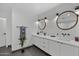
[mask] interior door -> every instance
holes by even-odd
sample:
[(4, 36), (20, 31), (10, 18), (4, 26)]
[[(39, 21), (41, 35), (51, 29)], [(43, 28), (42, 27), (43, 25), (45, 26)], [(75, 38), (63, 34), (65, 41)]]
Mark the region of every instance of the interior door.
[(2, 18), (0, 18), (0, 47), (2, 47), (6, 45), (6, 19)]

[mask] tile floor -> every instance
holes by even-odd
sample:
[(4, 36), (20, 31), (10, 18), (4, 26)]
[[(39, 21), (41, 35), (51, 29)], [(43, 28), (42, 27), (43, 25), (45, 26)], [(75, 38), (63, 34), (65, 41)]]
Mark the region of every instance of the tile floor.
[(49, 56), (49, 55), (35, 46), (30, 46), (32, 47), (26, 48), (24, 49), (24, 53), (21, 53), (21, 50), (16, 51), (12, 53), (11, 52), (11, 48), (9, 47), (10, 48), (2, 47), (0, 49), (0, 56)]

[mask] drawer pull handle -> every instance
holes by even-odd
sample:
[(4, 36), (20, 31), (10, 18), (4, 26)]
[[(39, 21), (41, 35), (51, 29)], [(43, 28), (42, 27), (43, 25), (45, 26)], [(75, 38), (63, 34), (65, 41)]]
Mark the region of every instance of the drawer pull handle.
[(58, 43), (64, 44), (62, 42), (58, 42), (57, 40), (57, 44)]

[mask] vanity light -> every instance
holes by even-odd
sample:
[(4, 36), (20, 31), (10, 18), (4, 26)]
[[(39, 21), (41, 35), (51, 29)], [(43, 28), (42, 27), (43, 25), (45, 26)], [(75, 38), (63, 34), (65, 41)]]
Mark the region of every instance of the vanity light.
[(75, 13), (79, 15), (79, 6), (76, 6), (75, 9)]
[(45, 18), (45, 22), (48, 22), (47, 18), (46, 20)]
[(57, 17), (59, 14), (60, 13), (56, 13)]
[(54, 19), (54, 21), (55, 23), (58, 17), (57, 15)]
[(40, 20), (39, 18), (35, 23), (38, 25)]
[(75, 9), (75, 11), (79, 11), (79, 6), (76, 6)]
[(44, 19), (37, 19), (39, 20), (34, 23), (38, 24), (40, 24), (38, 23), (42, 20), (45, 20), (45, 22), (48, 22), (47, 17), (44, 17)]
[(55, 16), (54, 21), (55, 23), (58, 17), (59, 13), (56, 13), (56, 18)]
[(37, 21), (34, 23), (39, 24), (39, 22)]
[(59, 13), (56, 13), (56, 15), (55, 19), (57, 20), (57, 19), (59, 15)]
[(44, 18), (46, 23), (47, 21), (48, 23), (47, 17)]

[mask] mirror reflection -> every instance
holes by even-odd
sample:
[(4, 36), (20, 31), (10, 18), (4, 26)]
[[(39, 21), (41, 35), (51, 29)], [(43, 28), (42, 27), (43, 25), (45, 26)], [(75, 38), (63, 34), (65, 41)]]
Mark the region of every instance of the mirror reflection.
[(64, 12), (59, 15), (57, 20), (56, 23), (58, 27), (59, 28), (63, 30), (68, 30), (73, 28), (73, 26), (74, 28), (78, 21), (77, 13), (76, 15), (73, 11), (66, 11)]

